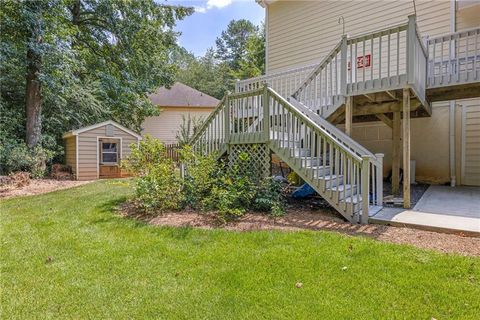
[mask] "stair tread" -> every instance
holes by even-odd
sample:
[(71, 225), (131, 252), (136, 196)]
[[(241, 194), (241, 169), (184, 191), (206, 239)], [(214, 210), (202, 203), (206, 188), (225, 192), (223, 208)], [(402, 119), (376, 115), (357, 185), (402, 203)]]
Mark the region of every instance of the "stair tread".
[(334, 187), (328, 188), (326, 189), (330, 189), (334, 191), (340, 191), (349, 190), (353, 188), (356, 189), (356, 186), (353, 186), (349, 184), (341, 184), (339, 185)]

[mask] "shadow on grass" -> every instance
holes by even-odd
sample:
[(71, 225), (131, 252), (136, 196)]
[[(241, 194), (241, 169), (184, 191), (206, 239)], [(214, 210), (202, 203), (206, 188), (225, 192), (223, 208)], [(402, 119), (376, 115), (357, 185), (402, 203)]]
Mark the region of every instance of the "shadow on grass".
[[(129, 218), (124, 216), (119, 215), (119, 209), (123, 204), (127, 203), (128, 199), (127, 196), (122, 196), (117, 198), (111, 199), (100, 204), (95, 207), (100, 214), (101, 212), (101, 217), (90, 221), (95, 224), (117, 222), (120, 220), (118, 219)], [(138, 219), (129, 219), (133, 224), (134, 227), (144, 227), (148, 225), (147, 221), (143, 221)]]

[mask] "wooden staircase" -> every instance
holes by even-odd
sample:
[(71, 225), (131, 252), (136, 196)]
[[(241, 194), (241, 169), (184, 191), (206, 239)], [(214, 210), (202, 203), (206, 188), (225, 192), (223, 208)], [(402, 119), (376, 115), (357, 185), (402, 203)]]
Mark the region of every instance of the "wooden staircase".
[[(456, 94), (454, 98), (480, 96), (480, 47), (477, 43), (480, 33), (480, 28), (432, 39), (427, 42), (420, 38), (414, 16), (410, 16), (407, 23), (351, 38), (344, 36), (326, 57), (318, 64), (237, 82), (235, 94), (226, 95), (192, 140), (192, 146), (196, 152), (224, 154), (229, 152), (230, 146), (238, 144), (265, 144), (286, 163), (349, 221), (367, 223), (368, 217), (382, 208), (383, 198), (383, 154), (373, 154), (335, 126), (339, 122), (357, 117), (373, 116), (377, 120), (392, 121), (384, 114), (409, 110), (414, 116), (431, 116), (429, 99), (437, 101), (431, 93), (443, 90), (444, 98), (450, 97), (445, 92)], [(459, 47), (455, 60), (445, 57), (444, 41), (454, 41), (459, 44), (466, 39), (466, 48)], [(365, 58), (368, 53), (371, 64), (369, 70), (355, 68), (359, 56)], [(459, 90), (465, 94), (459, 96)], [(408, 105), (403, 102), (408, 98)]]
[(382, 202), (382, 160), (369, 152), (339, 130), (317, 115), (307, 116), (310, 110), (292, 98), (290, 102), (265, 85), (262, 89), (228, 95), (223, 99), (192, 140), (192, 145), (195, 152), (203, 154), (217, 153), (219, 155), (228, 152), (230, 146), (238, 144), (265, 144), (286, 163), (349, 221), (367, 223), (369, 214), (378, 211)]

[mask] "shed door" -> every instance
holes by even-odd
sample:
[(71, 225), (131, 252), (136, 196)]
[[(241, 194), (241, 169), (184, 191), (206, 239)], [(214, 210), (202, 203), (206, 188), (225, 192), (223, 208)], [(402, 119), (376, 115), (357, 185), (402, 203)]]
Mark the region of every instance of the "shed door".
[(462, 181), (464, 185), (480, 186), (480, 101), (475, 104), (466, 106), (463, 106), (463, 153), (463, 177)]

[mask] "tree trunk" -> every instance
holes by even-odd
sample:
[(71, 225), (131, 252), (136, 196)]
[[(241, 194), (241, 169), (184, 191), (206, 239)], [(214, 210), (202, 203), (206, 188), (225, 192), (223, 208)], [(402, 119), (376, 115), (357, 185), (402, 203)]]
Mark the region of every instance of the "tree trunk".
[(37, 146), (41, 137), (42, 121), (41, 117), (42, 107), (41, 84), (39, 77), (39, 74), (41, 70), (42, 58), (39, 46), (43, 40), (43, 33), (41, 11), (40, 5), (35, 1), (27, 1), (26, 4), (29, 11), (31, 11), (36, 19), (30, 22), (30, 36), (28, 40), (28, 45), (26, 59), (27, 64), (26, 87), (26, 100), (25, 104), (26, 116), (26, 142), (29, 147), (32, 148)]
[(38, 145), (41, 135), (42, 122), (41, 121), (42, 102), (41, 91), (41, 84), (38, 78), (39, 70), (40, 72), (38, 63), (41, 63), (41, 58), (30, 49), (27, 52), (27, 66), (26, 89), (26, 142), (28, 146), (32, 148)]

